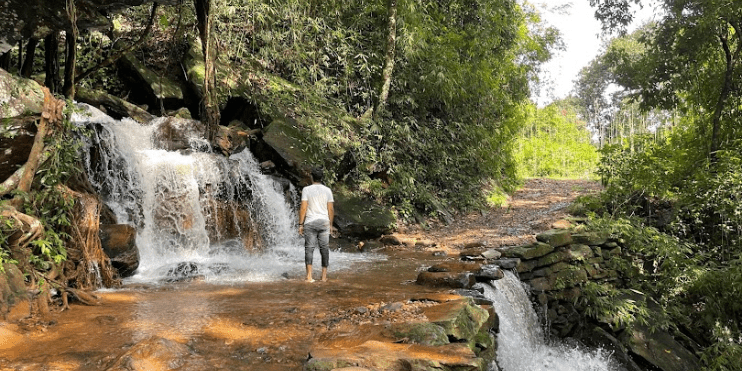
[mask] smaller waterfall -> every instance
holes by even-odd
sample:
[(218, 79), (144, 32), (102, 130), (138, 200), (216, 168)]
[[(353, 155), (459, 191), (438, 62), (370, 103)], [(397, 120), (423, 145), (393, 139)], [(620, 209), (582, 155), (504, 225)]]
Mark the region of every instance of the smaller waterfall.
[(506, 271), (504, 279), (493, 281), (493, 286), (483, 285), (485, 289), (484, 295), (494, 302), (494, 307), (500, 318), (500, 331), (498, 335), (498, 351), (497, 362), (503, 371), (604, 371), (617, 369), (607, 353), (601, 350), (591, 350), (560, 344), (548, 344), (537, 315), (520, 280), (512, 272)]

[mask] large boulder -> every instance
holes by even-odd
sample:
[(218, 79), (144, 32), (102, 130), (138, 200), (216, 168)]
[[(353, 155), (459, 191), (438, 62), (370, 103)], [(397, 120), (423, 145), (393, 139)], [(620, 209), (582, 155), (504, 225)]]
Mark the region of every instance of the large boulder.
[(189, 119), (184, 119), (172, 117), (162, 118), (159, 123), (153, 136), (153, 140), (156, 148), (164, 149), (172, 151), (196, 148), (207, 145), (203, 138), (205, 131), (205, 126), (201, 121)]
[(44, 93), (41, 86), (33, 80), (17, 77), (4, 70), (0, 69), (0, 118), (11, 118), (30, 115), (38, 115), (43, 111)]
[(489, 313), (481, 307), (475, 304), (472, 298), (464, 297), (464, 298), (425, 308), (423, 312), (430, 322), (441, 326), (446, 332), (448, 336), (454, 339), (464, 341), (471, 341), (480, 331), (482, 327), (487, 321), (489, 317)]
[(112, 266), (117, 269), (121, 277), (126, 277), (132, 275), (138, 267), (139, 261), (139, 254), (136, 242), (136, 230), (131, 226), (124, 224), (117, 224), (109, 225), (101, 224), (99, 232), (101, 242), (101, 246), (108, 257), (110, 258)]
[(669, 334), (660, 330), (654, 330), (642, 325), (635, 325), (631, 331), (626, 331), (621, 337), (622, 342), (629, 348), (630, 352), (662, 371), (689, 371), (700, 370), (701, 366), (700, 361), (695, 355), (685, 348), (679, 343)]
[(15, 120), (7, 122), (7, 125), (0, 125), (0, 182), (3, 181), (13, 174), (18, 168), (27, 162), (34, 141), (37, 128), (33, 120)]
[(140, 61), (132, 53), (128, 53), (118, 60), (118, 64), (121, 75), (125, 81), (129, 83), (134, 89), (145, 100), (137, 103), (146, 103), (159, 108), (161, 103), (165, 109), (177, 109), (185, 105), (183, 90), (179, 84), (160, 73), (156, 73), (148, 68), (145, 64)]
[(381, 235), (391, 233), (394, 228), (396, 220), (394, 215), (391, 210), (364, 198), (357, 196), (351, 196), (339, 192), (334, 195), (335, 224), (343, 235), (367, 239), (380, 237)]

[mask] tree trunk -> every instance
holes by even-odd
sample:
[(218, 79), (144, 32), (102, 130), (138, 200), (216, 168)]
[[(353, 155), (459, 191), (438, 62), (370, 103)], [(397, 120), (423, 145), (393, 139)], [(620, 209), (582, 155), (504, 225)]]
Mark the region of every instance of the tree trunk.
[(395, 53), (397, 18), (397, 0), (387, 0), (388, 20), (387, 41), (384, 66), (382, 72), (382, 82), (378, 98), (374, 110), (374, 116), (378, 114), (385, 106), (389, 93), (391, 82), (391, 77), (394, 69)]
[[(48, 88), (44, 87), (44, 108), (31, 151), (28, 160), (24, 165), (25, 169), (18, 182), (16, 189), (25, 193), (29, 192), (35, 175), (44, 153), (44, 141), (50, 126), (57, 122), (61, 119), (64, 101), (58, 100), (53, 97)], [(16, 208), (20, 208), (23, 199), (21, 195), (17, 195), (13, 200), (11, 204)]]
[(18, 61), (17, 65), (19, 76), (22, 68), (23, 56), (23, 41), (21, 38), (18, 43)]
[(38, 38), (30, 38), (26, 46), (26, 51), (24, 60), (22, 65), (21, 72), (21, 76), (28, 78), (30, 78), (33, 72), (34, 59), (35, 55), (35, 51), (38, 44)]
[(733, 75), (736, 62), (736, 57), (739, 51), (739, 46), (736, 54), (735, 52), (733, 55), (728, 42), (728, 30), (725, 29), (722, 34), (719, 34), (720, 41), (725, 54), (725, 58), (726, 66), (723, 84), (716, 105), (713, 116), (712, 127), (712, 132), (709, 155), (712, 160), (713, 161), (719, 148), (719, 142), (721, 119), (722, 112), (726, 101), (732, 89)]
[(58, 34), (55, 30), (44, 38), (45, 58), (45, 84), (53, 94), (59, 91), (61, 81), (59, 74), (59, 43)]
[(8, 71), (10, 67), (10, 60), (11, 56), (10, 51), (9, 51), (1, 55), (0, 56), (0, 69), (2, 69)]
[(63, 94), (69, 99), (74, 99), (75, 93), (76, 43), (78, 34), (77, 23), (77, 18), (75, 4), (75, 0), (67, 0), (67, 11), (71, 26), (66, 35), (66, 48), (65, 71), (65, 79), (63, 89)]
[(218, 131), (220, 116), (216, 86), (216, 75), (215, 71), (216, 51), (216, 47), (213, 32), (213, 15), (211, 11), (212, 0), (194, 0), (197, 16), (199, 33), (201, 39), (205, 65), (203, 98), (201, 104), (201, 116), (206, 125), (206, 136), (211, 143), (214, 140)]

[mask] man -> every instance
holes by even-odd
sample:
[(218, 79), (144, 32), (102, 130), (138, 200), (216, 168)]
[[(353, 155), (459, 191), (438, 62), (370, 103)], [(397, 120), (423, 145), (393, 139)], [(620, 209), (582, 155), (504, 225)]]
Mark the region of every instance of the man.
[(333, 226), (334, 214), (334, 210), (333, 206), (334, 202), (332, 191), (321, 183), (324, 173), (321, 168), (314, 168), (311, 172), (313, 184), (303, 188), (299, 216), (299, 234), (304, 236), (305, 240), (305, 248), (306, 282), (314, 282), (312, 275), (312, 270), (313, 254), (315, 247), (319, 246), (321, 257), (322, 270), (321, 281), (327, 281), (327, 269), (329, 262), (329, 237), (332, 231), (334, 235), (336, 231)]

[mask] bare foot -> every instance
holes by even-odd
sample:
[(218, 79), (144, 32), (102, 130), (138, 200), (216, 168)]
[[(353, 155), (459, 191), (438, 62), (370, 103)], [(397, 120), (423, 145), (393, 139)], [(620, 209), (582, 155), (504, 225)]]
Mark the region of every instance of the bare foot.
[(315, 280), (310, 278), (311, 279), (306, 279), (305, 282), (311, 283), (315, 282)]
[(326, 278), (327, 277), (321, 279), (322, 282), (326, 282), (329, 280)]

